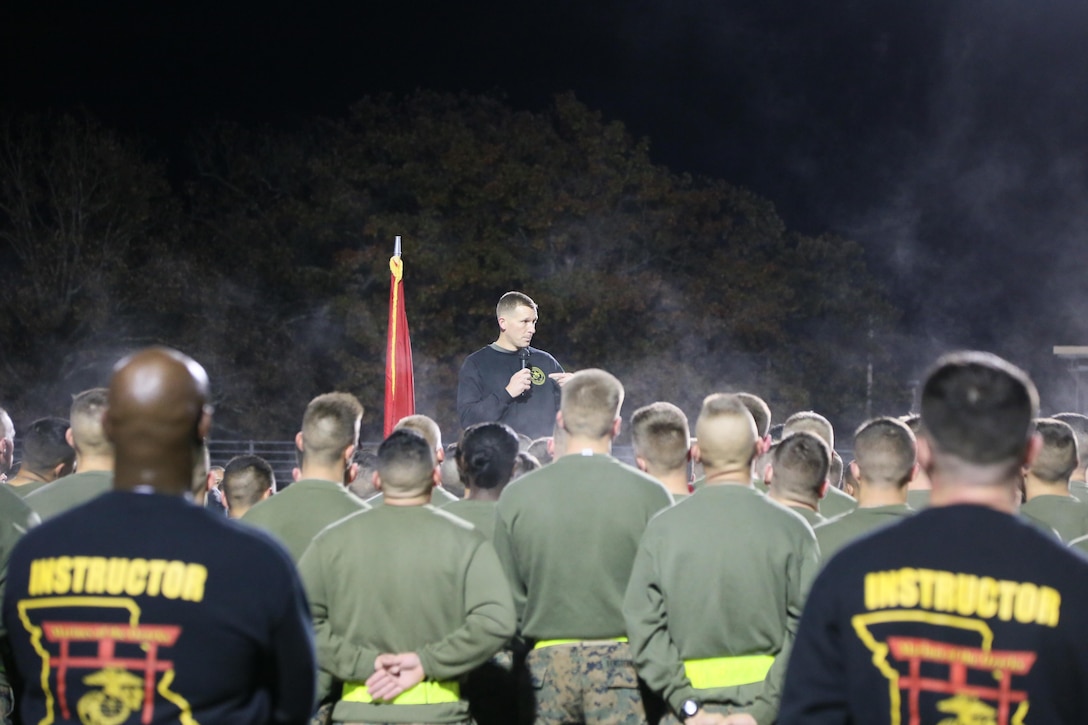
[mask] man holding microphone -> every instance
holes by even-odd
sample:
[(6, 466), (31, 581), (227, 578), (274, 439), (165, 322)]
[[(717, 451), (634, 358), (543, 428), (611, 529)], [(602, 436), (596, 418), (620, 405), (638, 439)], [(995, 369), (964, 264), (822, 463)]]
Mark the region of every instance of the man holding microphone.
[(537, 307), (533, 300), (521, 292), (512, 291), (503, 295), (497, 304), (496, 313), (500, 333), (496, 341), (468, 356), (459, 373), (457, 408), (462, 429), (480, 422), (502, 422), (512, 427), (515, 431), (533, 438), (551, 435), (559, 407), (560, 389), (570, 376), (548, 352), (530, 346), (538, 318)]

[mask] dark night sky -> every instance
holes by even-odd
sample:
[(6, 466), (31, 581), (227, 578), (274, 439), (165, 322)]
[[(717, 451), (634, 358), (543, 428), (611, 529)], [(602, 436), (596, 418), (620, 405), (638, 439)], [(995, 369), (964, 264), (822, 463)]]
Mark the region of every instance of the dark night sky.
[(586, 103), (651, 139), (654, 159), (675, 169), (721, 177), (771, 198), (790, 225), (808, 233), (835, 231), (861, 241), (905, 315), (902, 344), (923, 364), (948, 347), (988, 347), (1044, 375), (1057, 375), (1049, 353), (1051, 345), (1088, 343), (1084, 284), (1088, 276), (1088, 55), (1088, 5), (1081, 0), (824, 0), (604, 0), (600, 2), (498, 3), (261, 2), (101, 3), (10, 0), (0, 10), (0, 105), (11, 110), (84, 106), (110, 124), (170, 144), (213, 115), (277, 124), (310, 113), (335, 114), (366, 93), (424, 88), (503, 92), (514, 106), (539, 110), (555, 92), (571, 89)]

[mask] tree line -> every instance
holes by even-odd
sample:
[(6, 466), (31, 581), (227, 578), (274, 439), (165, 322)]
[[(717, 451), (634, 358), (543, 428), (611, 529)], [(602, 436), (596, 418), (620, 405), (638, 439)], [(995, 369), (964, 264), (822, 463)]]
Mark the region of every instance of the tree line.
[(364, 97), (341, 118), (308, 118), (276, 129), (218, 121), (195, 132), (170, 156), (78, 114), (11, 116), (0, 122), (0, 234), (3, 280), (0, 284), (0, 401), (18, 421), (65, 412), (70, 395), (106, 381), (109, 367), (123, 353), (148, 344), (175, 345), (203, 363), (212, 377), (219, 438), (283, 439), (296, 431), (305, 402), (322, 391), (349, 390), (365, 404), (364, 439), (380, 439), (390, 255), (395, 234), (404, 239), (406, 301), (415, 362), (417, 410), (435, 417), (451, 438), (456, 434), (455, 383), (463, 356), (495, 338), (494, 304), (504, 291), (522, 289), (541, 305), (536, 342), (569, 368), (604, 367), (628, 386), (626, 412), (657, 399), (674, 401), (692, 415), (708, 392), (746, 389), (763, 395), (778, 413), (813, 407), (845, 426), (871, 412), (905, 412), (911, 402), (886, 341), (898, 316), (867, 267), (859, 244), (833, 235), (810, 236), (788, 229), (769, 200), (720, 179), (691, 176), (653, 163), (648, 143), (564, 93), (542, 112), (516, 111), (497, 97), (420, 91), (410, 95)]

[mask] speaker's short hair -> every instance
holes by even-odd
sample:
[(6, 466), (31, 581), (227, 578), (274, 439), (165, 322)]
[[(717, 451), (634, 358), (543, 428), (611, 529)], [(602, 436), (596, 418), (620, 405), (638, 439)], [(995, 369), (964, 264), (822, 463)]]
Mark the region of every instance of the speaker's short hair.
[(502, 295), (496, 306), (496, 318), (508, 317), (518, 306), (524, 306), (536, 311), (537, 307), (536, 303), (527, 295), (518, 291), (511, 291)]

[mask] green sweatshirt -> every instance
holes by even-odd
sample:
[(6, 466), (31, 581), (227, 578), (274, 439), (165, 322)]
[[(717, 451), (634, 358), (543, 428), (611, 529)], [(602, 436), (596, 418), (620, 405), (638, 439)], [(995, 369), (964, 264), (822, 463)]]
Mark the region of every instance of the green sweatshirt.
[(1088, 503), (1088, 483), (1082, 480), (1070, 480), (1070, 495), (1084, 503)]
[[(723, 484), (704, 486), (687, 500), (653, 518), (645, 530), (626, 592), (624, 610), (630, 642), (641, 678), (654, 690), (661, 693), (675, 713), (686, 698), (746, 709), (762, 725), (774, 722), (792, 642), (796, 632), (805, 597), (818, 569), (817, 546), (811, 527), (789, 509), (769, 499), (747, 486)], [(695, 689), (684, 672), (684, 660), (747, 655), (775, 655), (774, 663), (762, 682), (721, 688)]]
[(62, 477), (27, 495), (25, 499), (26, 503), (34, 509), (44, 521), (90, 500), (105, 492), (112, 490), (113, 474), (107, 471), (89, 471)]
[(659, 481), (607, 455), (569, 454), (510, 483), (499, 498), (494, 544), (510, 580), (522, 635), (535, 640), (616, 638), (627, 634), (621, 607), (638, 543), (649, 519), (673, 503), (670, 495)]
[(243, 515), (240, 521), (265, 530), (277, 537), (287, 548), (296, 564), (312, 540), (323, 528), (344, 517), (370, 508), (340, 484), (332, 481), (316, 479), (302, 479), (255, 505)]
[[(374, 659), (381, 653), (415, 652), (420, 658), (427, 681), (453, 681), (491, 658), (515, 632), (515, 613), (506, 579), (491, 544), (467, 523), (430, 505), (407, 507), (385, 505), (349, 517), (328, 528), (317, 537), (298, 565), (310, 601), (319, 667), (342, 682), (364, 682), (374, 671)], [(464, 701), (424, 705), (375, 704), (341, 701), (334, 707), (333, 721), (438, 723), (455, 722), (468, 718), (468, 703)]]
[(464, 499), (455, 501), (441, 505), (441, 509), (472, 523), (489, 541), (494, 539), (496, 501)]
[(820, 501), (818, 505), (819, 512), (825, 517), (829, 519), (854, 510), (857, 506), (857, 501), (848, 494), (838, 488), (829, 485), (825, 496)]
[(828, 521), (828, 519), (817, 511), (806, 508), (790, 506), (789, 509), (802, 517), (813, 527), (815, 527)]
[[(436, 506), (441, 507), (446, 504), (461, 500), (456, 496), (440, 486), (435, 486), (432, 491), (432, 504)], [(372, 507), (378, 506), (384, 504), (384, 493), (379, 492), (365, 499), (365, 503)]]
[(31, 493), (47, 485), (49, 482), (39, 481), (33, 481), (28, 483), (16, 486), (9, 483), (0, 484), (21, 498), (25, 498)]
[(907, 504), (917, 512), (929, 506), (931, 491), (930, 489), (908, 489), (907, 496)]
[(1072, 496), (1054, 495), (1044, 495), (1035, 497), (1021, 505), (1020, 512), (1023, 516), (1043, 526), (1053, 528), (1064, 542), (1070, 542), (1075, 539), (1088, 534), (1088, 504), (1083, 503)]
[(873, 530), (896, 522), (916, 512), (906, 504), (891, 505), (863, 508), (859, 508), (830, 520), (814, 528), (820, 551), (821, 562), (827, 562), (839, 550), (855, 539)]

